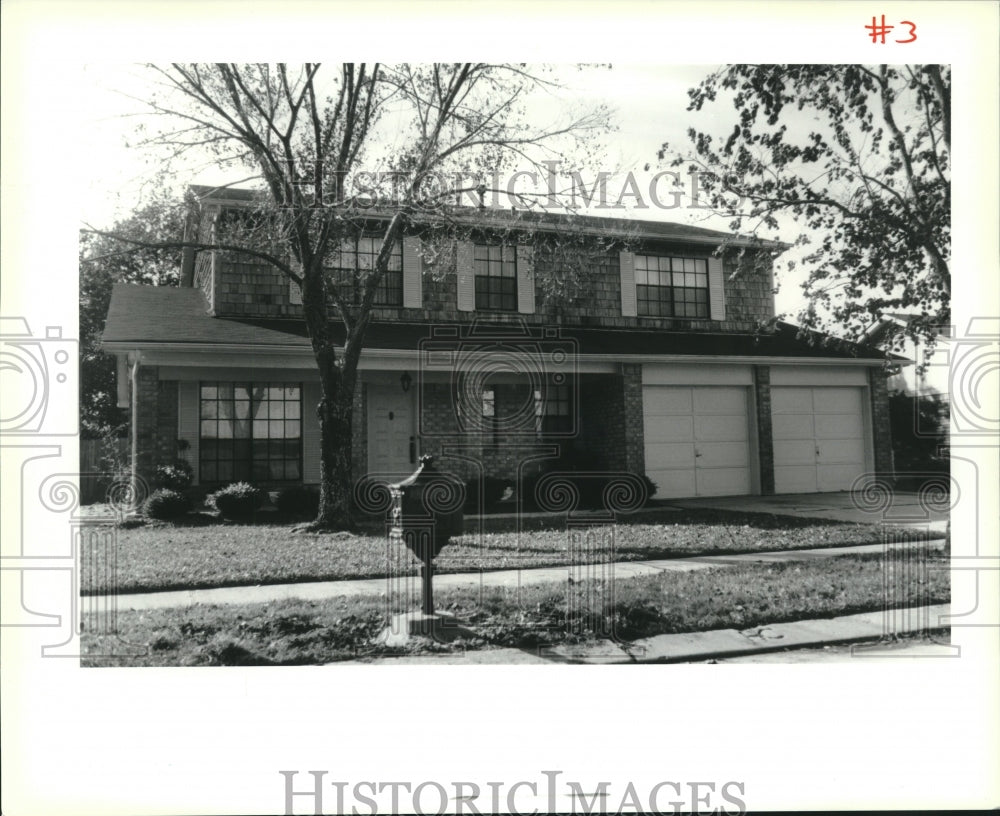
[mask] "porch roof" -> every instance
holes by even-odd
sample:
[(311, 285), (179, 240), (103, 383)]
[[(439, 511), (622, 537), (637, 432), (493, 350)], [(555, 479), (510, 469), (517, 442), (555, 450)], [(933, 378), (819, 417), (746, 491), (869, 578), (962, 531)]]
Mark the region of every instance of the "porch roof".
[[(285, 347), (290, 351), (310, 348), (303, 320), (293, 319), (254, 319), (243, 317), (215, 317), (207, 313), (205, 298), (199, 289), (118, 284), (114, 286), (102, 343), (107, 351), (122, 351), (132, 344), (154, 344), (180, 348), (198, 345), (241, 346), (252, 352), (255, 347)], [(798, 336), (799, 328), (780, 321), (771, 334), (668, 330), (653, 328), (628, 329), (560, 327), (559, 337), (575, 340), (582, 355), (644, 356), (659, 355), (739, 357), (871, 360), (872, 364), (885, 359), (884, 351), (840, 340), (825, 343)], [(431, 337), (431, 323), (373, 322), (366, 337), (366, 349), (416, 350), (420, 341)], [(344, 336), (340, 324), (334, 330), (335, 336)], [(890, 355), (897, 362), (908, 362), (905, 357)]]

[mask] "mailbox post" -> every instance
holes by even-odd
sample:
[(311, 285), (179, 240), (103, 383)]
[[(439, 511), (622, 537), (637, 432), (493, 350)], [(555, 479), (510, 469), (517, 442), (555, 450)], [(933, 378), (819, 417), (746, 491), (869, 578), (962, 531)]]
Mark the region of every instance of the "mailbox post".
[(453, 535), (461, 535), (463, 526), (462, 502), (463, 496), (462, 485), (451, 476), (436, 469), (433, 464), (433, 456), (426, 455), (421, 457), (417, 470), (407, 479), (389, 486), (392, 499), (390, 510), (390, 540), (403, 543), (421, 562), (422, 596), (422, 612), (425, 617), (434, 616), (433, 593), (433, 560)]

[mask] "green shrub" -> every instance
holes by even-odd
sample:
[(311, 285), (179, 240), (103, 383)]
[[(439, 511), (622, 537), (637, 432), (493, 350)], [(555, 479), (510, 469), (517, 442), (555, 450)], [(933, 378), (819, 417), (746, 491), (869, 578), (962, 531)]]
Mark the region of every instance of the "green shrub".
[(174, 490), (163, 488), (156, 491), (148, 497), (143, 506), (143, 511), (146, 516), (153, 519), (166, 520), (174, 519), (187, 513), (191, 508), (190, 500), (184, 495)]
[(210, 495), (207, 499), (209, 506), (215, 507), (225, 519), (246, 519), (252, 516), (263, 504), (268, 494), (264, 490), (245, 482), (239, 482), (230, 484)]
[(171, 465), (158, 465), (155, 470), (154, 477), (154, 484), (159, 487), (177, 491), (184, 491), (191, 485), (193, 478), (193, 469), (188, 462), (178, 459)]
[(279, 491), (275, 500), (275, 504), (279, 512), (286, 515), (305, 516), (313, 517), (317, 515), (319, 506), (319, 493), (318, 488), (297, 484), (283, 488)]

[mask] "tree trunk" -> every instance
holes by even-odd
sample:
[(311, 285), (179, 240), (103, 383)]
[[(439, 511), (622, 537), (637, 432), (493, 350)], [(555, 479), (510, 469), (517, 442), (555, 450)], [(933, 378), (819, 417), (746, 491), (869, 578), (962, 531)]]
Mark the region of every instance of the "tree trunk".
[(354, 530), (353, 508), (352, 449), (353, 389), (347, 389), (342, 382), (333, 398), (325, 393), (317, 408), (321, 442), (321, 481), (319, 511), (313, 527), (330, 530)]

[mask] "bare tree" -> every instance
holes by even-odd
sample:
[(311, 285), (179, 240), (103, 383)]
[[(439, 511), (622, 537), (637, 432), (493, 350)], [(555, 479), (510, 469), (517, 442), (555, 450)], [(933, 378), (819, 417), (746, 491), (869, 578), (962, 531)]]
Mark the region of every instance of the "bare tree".
[[(546, 127), (536, 127), (525, 109), (531, 93), (558, 88), (547, 72), (516, 65), (448, 64), (387, 66), (346, 63), (324, 72), (320, 65), (238, 64), (147, 66), (159, 88), (147, 101), (154, 123), (142, 146), (165, 151), (166, 162), (200, 151), (221, 167), (244, 166), (264, 184), (253, 210), (228, 224), (211, 242), (187, 241), (161, 242), (155, 246), (240, 252), (271, 264), (300, 288), (305, 321), (323, 388), (318, 412), (321, 440), (321, 492), (316, 528), (336, 529), (352, 527), (351, 492), (352, 409), (359, 363), (379, 284), (388, 268), (395, 243), (408, 226), (420, 220), (441, 234), (469, 222), (455, 214), (459, 195), (482, 202), (489, 194), (508, 193), (496, 181), (515, 168), (541, 168), (543, 160), (564, 159), (573, 151), (587, 159), (588, 140), (608, 129), (607, 110), (592, 110)], [(340, 241), (375, 216), (381, 225), (381, 243), (374, 266), (351, 281), (335, 281), (323, 270)], [(531, 203), (532, 193), (516, 193), (520, 204)], [(509, 230), (510, 218), (494, 220)]]

